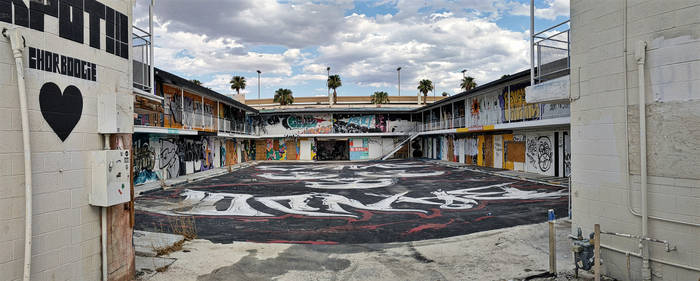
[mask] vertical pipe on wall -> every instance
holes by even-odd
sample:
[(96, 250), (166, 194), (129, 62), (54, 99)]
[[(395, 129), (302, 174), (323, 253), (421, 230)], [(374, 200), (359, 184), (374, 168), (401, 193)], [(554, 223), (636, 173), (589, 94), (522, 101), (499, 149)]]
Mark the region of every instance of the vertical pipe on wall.
[[(647, 190), (648, 186), (647, 181), (647, 156), (646, 127), (646, 102), (644, 69), (645, 63), (646, 41), (639, 41), (636, 48), (635, 55), (638, 67), (639, 97), (639, 120), (640, 126), (639, 130), (640, 146), (640, 163), (641, 201), (642, 223), (642, 238), (648, 237), (648, 205)], [(644, 240), (640, 240), (640, 246), (642, 249), (642, 257), (643, 261), (642, 268), (642, 275), (644, 280), (651, 280), (651, 275), (649, 261), (649, 253), (648, 242)]]
[[(102, 274), (102, 281), (108, 281), (108, 277), (107, 246), (107, 207), (100, 207), (101, 211), (101, 216), (100, 214), (101, 222), (101, 252)], [(110, 134), (103, 134), (104, 142), (104, 150), (110, 150)]]
[(24, 256), (23, 281), (29, 281), (31, 273), (32, 225), (32, 193), (32, 170), (31, 155), (30, 132), (27, 101), (25, 77), (23, 63), (23, 51), (25, 47), (24, 38), (18, 28), (8, 30), (4, 29), (2, 35), (9, 39), (16, 66), (18, 92), (20, 105), (24, 159), (25, 200), (25, 225)]

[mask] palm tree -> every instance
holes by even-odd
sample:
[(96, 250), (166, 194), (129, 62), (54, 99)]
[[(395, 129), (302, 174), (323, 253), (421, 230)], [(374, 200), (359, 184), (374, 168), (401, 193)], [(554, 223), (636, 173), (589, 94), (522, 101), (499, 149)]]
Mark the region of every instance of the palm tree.
[(340, 75), (330, 75), (327, 81), (327, 87), (333, 89), (333, 103), (334, 105), (337, 101), (337, 95), (336, 88), (342, 86), (342, 82), (340, 77), (338, 76)]
[(476, 87), (477, 85), (474, 78), (470, 76), (467, 76), (463, 78), (461, 83), (460, 86), (461, 89), (464, 89), (464, 91), (467, 91), (472, 89)]
[(379, 106), (380, 104), (384, 104), (390, 102), (389, 97), (387, 92), (381, 91), (376, 91), (378, 92), (374, 92), (371, 97), (371, 103), (376, 104)]
[(275, 91), (274, 99), (273, 102), (279, 102), (281, 106), (282, 105), (288, 105), (293, 103), (294, 101), (293, 92), (289, 89), (285, 89), (281, 88)]
[(246, 88), (246, 81), (245, 77), (239, 76), (233, 76), (229, 83), (231, 84), (231, 89), (236, 90), (237, 94), (241, 95), (240, 94), (240, 90)]
[(424, 96), (423, 103), (426, 104), (427, 102), (427, 96), (428, 92), (432, 91), (434, 88), (431, 80), (425, 79), (420, 81), (418, 86), (417, 88)]

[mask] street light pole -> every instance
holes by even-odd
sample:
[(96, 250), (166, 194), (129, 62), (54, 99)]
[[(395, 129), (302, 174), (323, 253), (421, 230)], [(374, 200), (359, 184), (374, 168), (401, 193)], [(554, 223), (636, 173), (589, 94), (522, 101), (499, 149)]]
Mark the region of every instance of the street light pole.
[(464, 69), (461, 71), (463, 75), (463, 78), (466, 78), (466, 74), (465, 74), (467, 70), (465, 69)]
[(260, 70), (256, 70), (256, 71), (258, 75), (258, 99), (262, 98), (261, 97), (261, 72)]
[(400, 96), (400, 70), (403, 68), (399, 67), (397, 68), (398, 78), (398, 96)]
[(328, 91), (327, 94), (330, 95), (330, 86), (328, 84), (328, 80), (330, 77), (330, 68), (328, 65), (327, 70), (327, 87)]

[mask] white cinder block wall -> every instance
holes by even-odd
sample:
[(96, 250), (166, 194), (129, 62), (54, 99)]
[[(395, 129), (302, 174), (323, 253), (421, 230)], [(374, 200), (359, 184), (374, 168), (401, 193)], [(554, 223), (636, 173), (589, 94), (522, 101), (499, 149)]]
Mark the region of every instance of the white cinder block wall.
[[(28, 48), (24, 49), (25, 55), (24, 62), (31, 134), (33, 185), (33, 242), (31, 280), (100, 280), (101, 274), (99, 208), (88, 206), (88, 195), (91, 184), (91, 175), (88, 160), (89, 152), (103, 149), (103, 139), (97, 132), (97, 104), (98, 94), (115, 95), (122, 117), (112, 116), (122, 125), (123, 133), (133, 132), (132, 122), (133, 102), (131, 91), (131, 61), (105, 52), (105, 23), (102, 19), (100, 32), (101, 50), (89, 46), (89, 14), (84, 12), (84, 44), (58, 37), (58, 18), (44, 15), (44, 32), (20, 26), (28, 46), (91, 62), (97, 64), (97, 80), (93, 81), (28, 68)], [(24, 251), (24, 169), (22, 135), (17, 82), (14, 60), (8, 39), (0, 36), (0, 134), (0, 280), (18, 280), (22, 278)], [(42, 116), (39, 99), (41, 86), (49, 82), (55, 83), (62, 91), (71, 84), (80, 89), (83, 99), (82, 116), (66, 141), (61, 141)], [(132, 8), (129, 0), (98, 0), (104, 4), (130, 17)], [(0, 29), (18, 27), (14, 24), (0, 21)]]
[[(649, 219), (649, 237), (668, 241), (679, 250), (666, 253), (661, 244), (650, 242), (653, 280), (700, 280), (700, 265), (700, 184), (700, 69), (700, 2), (693, 0), (629, 0), (625, 9), (625, 1), (613, 1), (571, 0), (571, 92), (574, 100), (571, 104), (572, 182), (573, 228), (581, 226), (585, 233), (592, 232), (594, 224), (599, 223), (604, 231), (641, 234), (641, 219), (628, 210), (628, 189), (632, 189), (631, 209), (640, 212), (639, 158), (638, 69), (634, 56), (634, 47), (640, 39), (648, 43), (645, 71), (646, 87), (649, 194), (650, 216), (687, 223), (676, 223), (658, 219)], [(601, 240), (604, 246), (603, 259), (606, 273), (620, 280), (626, 280), (627, 269), (624, 251), (638, 254), (637, 241), (604, 235)], [(631, 280), (641, 280), (641, 267), (639, 258), (631, 257)], [(624, 56), (624, 10), (627, 14), (626, 42), (628, 53)], [(625, 81), (625, 63), (628, 67)], [(629, 94), (625, 97), (625, 84)], [(630, 106), (625, 107), (626, 98)]]

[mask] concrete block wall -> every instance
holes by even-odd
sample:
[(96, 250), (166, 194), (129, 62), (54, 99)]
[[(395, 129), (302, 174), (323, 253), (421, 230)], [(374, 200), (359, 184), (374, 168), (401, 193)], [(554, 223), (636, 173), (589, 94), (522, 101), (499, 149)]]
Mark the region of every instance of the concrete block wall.
[[(641, 219), (629, 210), (640, 211), (639, 162), (638, 69), (633, 52), (638, 41), (647, 41), (645, 76), (645, 101), (647, 108), (647, 131), (650, 216), (685, 222), (686, 224), (654, 219), (649, 220), (649, 237), (668, 240), (678, 251), (664, 252), (663, 245), (651, 243), (652, 272), (653, 280), (700, 280), (700, 201), (700, 173), (697, 169), (700, 156), (700, 113), (700, 38), (700, 3), (692, 0), (630, 0), (626, 1), (572, 0), (571, 8), (571, 93), (574, 100), (571, 104), (572, 184), (573, 232), (579, 225), (587, 233), (593, 230), (593, 225), (599, 223), (604, 231), (641, 234)], [(625, 252), (638, 253), (637, 241), (605, 235), (602, 238), (604, 267), (607, 274), (618, 279), (642, 280), (640, 260), (633, 255), (628, 277)], [(631, 203), (627, 202), (631, 188)], [(626, 42), (628, 55), (623, 52)]]
[[(19, 26), (26, 41), (24, 63), (32, 150), (33, 206), (32, 229), (33, 227), (31, 280), (99, 280), (101, 276), (100, 243), (100, 209), (88, 205), (88, 194), (91, 187), (91, 175), (88, 160), (91, 151), (103, 149), (103, 140), (97, 129), (97, 106), (98, 94), (115, 95), (123, 111), (133, 112), (132, 105), (130, 61), (105, 52), (105, 25), (103, 19), (100, 32), (101, 49), (92, 48), (89, 44), (89, 14), (84, 12), (84, 44), (59, 37), (58, 18), (44, 14), (44, 32)], [(0, 119), (0, 236), (0, 280), (18, 280), (22, 278), (24, 254), (24, 217), (25, 211), (23, 143), (15, 63), (8, 39), (0, 36)], [(42, 115), (39, 99), (40, 88), (47, 82), (55, 83), (63, 91), (70, 85), (78, 87), (82, 95), (83, 105), (80, 120), (65, 141), (61, 141)], [(97, 64), (97, 81), (91, 81), (36, 69), (29, 69), (28, 56), (28, 47), (36, 48)], [(103, 4), (131, 17), (131, 2), (123, 0), (98, 0)], [(120, 117), (112, 116), (113, 120), (126, 124), (132, 123), (130, 113)], [(0, 29), (19, 27), (12, 22), (0, 22)], [(132, 130), (130, 126), (124, 126), (126, 133)]]

